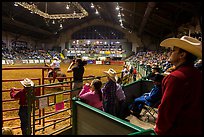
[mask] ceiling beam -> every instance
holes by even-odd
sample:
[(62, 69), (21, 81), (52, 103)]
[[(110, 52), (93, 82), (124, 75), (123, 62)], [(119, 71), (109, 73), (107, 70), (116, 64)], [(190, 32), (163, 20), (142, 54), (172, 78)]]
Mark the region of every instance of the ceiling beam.
[(4, 23), (7, 24), (15, 26), (20, 28), (25, 29), (31, 32), (36, 32), (41, 33), (47, 35), (53, 35), (51, 32), (38, 28), (32, 26), (21, 22), (15, 20), (11, 20), (11, 19), (6, 17), (2, 17), (2, 27)]
[(149, 2), (147, 5), (147, 7), (142, 21), (139, 29), (138, 35), (140, 36), (144, 28), (151, 13), (156, 5), (156, 3), (154, 2)]
[(198, 8), (200, 7), (198, 6), (194, 3), (194, 4), (187, 2), (181, 2), (177, 4), (176, 5), (173, 1), (173, 4), (172, 2), (168, 2), (166, 3), (170, 6), (168, 7), (174, 7), (178, 9), (179, 9), (192, 13), (196, 13), (197, 9)]

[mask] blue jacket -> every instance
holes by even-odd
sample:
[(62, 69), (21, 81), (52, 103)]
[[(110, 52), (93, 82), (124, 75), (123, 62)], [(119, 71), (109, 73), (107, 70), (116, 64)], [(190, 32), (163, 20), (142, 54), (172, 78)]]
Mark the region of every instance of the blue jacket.
[(154, 85), (150, 92), (148, 93), (146, 93), (143, 95), (146, 100), (145, 104), (146, 102), (146, 104), (151, 106), (152, 105), (156, 103), (161, 100), (162, 94), (162, 90), (160, 85)]

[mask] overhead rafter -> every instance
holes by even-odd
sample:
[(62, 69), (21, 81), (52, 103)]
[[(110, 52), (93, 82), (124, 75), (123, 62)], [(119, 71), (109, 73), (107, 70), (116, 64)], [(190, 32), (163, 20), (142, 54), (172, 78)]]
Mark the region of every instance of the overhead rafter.
[(140, 36), (145, 26), (150, 15), (152, 11), (156, 5), (156, 3), (154, 2), (149, 2), (146, 9), (143, 19), (140, 26), (139, 33), (138, 31), (138, 36)]
[(38, 28), (32, 26), (21, 22), (19, 21), (9, 19), (11, 18), (3, 17), (2, 15), (2, 22), (7, 23), (7, 24), (16, 26), (20, 28), (26, 29), (32, 32), (36, 32), (41, 33), (47, 35), (52, 35), (52, 33), (48, 31)]

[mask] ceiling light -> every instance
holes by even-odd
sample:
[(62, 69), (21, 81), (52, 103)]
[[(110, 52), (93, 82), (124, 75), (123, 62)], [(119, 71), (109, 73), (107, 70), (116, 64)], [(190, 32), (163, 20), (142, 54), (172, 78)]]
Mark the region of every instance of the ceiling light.
[(55, 21), (53, 19), (52, 24), (55, 24)]
[(19, 5), (15, 2), (14, 1), (14, 6), (18, 6)]
[(99, 14), (98, 10), (96, 8), (95, 14)]
[(92, 2), (91, 4), (91, 8), (94, 8), (94, 6)]
[(66, 9), (70, 9), (69, 4), (68, 6), (67, 4)]
[(71, 2), (70, 4), (74, 5), (76, 8), (80, 10), (80, 13), (76, 13), (68, 14), (67, 13), (61, 14), (50, 14), (46, 12), (42, 11), (39, 9), (38, 8), (35, 4), (30, 4), (26, 2), (15, 2), (15, 4), (16, 4), (23, 7), (24, 8), (30, 11), (31, 11), (36, 14), (46, 19), (62, 19), (77, 18), (82, 18), (88, 16), (88, 12), (77, 2)]
[(116, 8), (117, 11), (120, 9), (118, 5)]
[(60, 28), (63, 28), (62, 24), (60, 24)]

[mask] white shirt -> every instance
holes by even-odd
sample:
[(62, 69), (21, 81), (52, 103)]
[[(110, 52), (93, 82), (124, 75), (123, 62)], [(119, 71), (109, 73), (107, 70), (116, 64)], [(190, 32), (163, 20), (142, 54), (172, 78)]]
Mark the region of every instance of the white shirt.
[(56, 68), (60, 68), (60, 64), (61, 62), (57, 60), (54, 60), (50, 65), (51, 67)]

